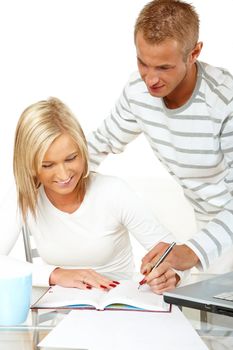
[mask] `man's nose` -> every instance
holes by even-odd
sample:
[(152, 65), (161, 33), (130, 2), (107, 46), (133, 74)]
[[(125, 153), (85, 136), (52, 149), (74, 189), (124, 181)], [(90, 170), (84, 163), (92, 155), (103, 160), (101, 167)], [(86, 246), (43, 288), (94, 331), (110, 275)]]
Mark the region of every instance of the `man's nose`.
[(159, 76), (155, 70), (149, 69), (147, 72), (147, 73), (145, 77), (145, 81), (147, 86), (152, 86), (158, 83), (159, 81)]

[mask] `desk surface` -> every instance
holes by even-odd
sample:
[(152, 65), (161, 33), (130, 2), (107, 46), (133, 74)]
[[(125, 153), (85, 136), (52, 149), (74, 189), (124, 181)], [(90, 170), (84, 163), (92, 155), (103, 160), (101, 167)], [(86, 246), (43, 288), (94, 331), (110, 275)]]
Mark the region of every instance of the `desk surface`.
[[(8, 327), (0, 327), (0, 349), (9, 350), (37, 350), (38, 348), (36, 345), (64, 318), (64, 314), (58, 313), (53, 314), (52, 318), (50, 314), (48, 320), (37, 325), (35, 323), (35, 319), (32, 312), (30, 311), (26, 322), (20, 326)], [(225, 316), (206, 313), (204, 317), (198, 310), (183, 308), (183, 313), (196, 330), (209, 349), (214, 350), (227, 350), (233, 349), (233, 318)], [(37, 288), (33, 288), (33, 299), (36, 299), (41, 293), (41, 289)], [(41, 310), (38, 314), (46, 319), (49, 313)]]

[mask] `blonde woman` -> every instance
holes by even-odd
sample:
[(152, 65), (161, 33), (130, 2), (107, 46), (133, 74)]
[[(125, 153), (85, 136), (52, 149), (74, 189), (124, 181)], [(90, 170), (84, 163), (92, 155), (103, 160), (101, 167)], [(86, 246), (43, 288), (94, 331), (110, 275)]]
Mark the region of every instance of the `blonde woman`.
[[(49, 285), (57, 284), (62, 286), (89, 289), (93, 287), (105, 289), (112, 289), (119, 283), (118, 279), (131, 278), (134, 268), (132, 249), (130, 242), (129, 232), (147, 249), (152, 248), (159, 240), (169, 238), (169, 233), (159, 225), (151, 214), (123, 181), (117, 178), (88, 172), (88, 155), (85, 137), (81, 128), (76, 118), (66, 105), (56, 98), (51, 98), (31, 105), (22, 113), (16, 129), (14, 149), (14, 172), (19, 208), (14, 223), (12, 211), (6, 226), (10, 231), (1, 238), (1, 254), (7, 254), (17, 237), (24, 223), (26, 223), (35, 240), (37, 249), (44, 263), (39, 273), (33, 277), (36, 284)], [(154, 292), (159, 293), (175, 287), (179, 278), (169, 265), (165, 263), (160, 265), (156, 278), (147, 281)], [(3, 220), (7, 221), (7, 214)]]

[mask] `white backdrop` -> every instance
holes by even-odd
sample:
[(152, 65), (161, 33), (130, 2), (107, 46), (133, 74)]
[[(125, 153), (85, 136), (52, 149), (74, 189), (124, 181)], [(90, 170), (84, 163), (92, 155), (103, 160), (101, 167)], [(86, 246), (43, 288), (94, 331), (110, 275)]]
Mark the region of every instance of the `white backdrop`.
[[(23, 109), (31, 103), (49, 96), (57, 96), (66, 102), (75, 113), (80, 121), (85, 132), (89, 132), (96, 127), (108, 113), (120, 93), (130, 73), (136, 69), (135, 50), (133, 40), (133, 26), (139, 10), (148, 2), (144, 0), (91, 0), (87, 1), (79, 0), (8, 0), (0, 2), (0, 31), (1, 35), (0, 76), (0, 86), (1, 90), (0, 111), (1, 122), (0, 135), (0, 193), (5, 190), (12, 175), (12, 148), (15, 125)], [(233, 5), (233, 0), (193, 0), (192, 2), (199, 12), (201, 21), (201, 29), (200, 40), (205, 41), (201, 59), (215, 65), (223, 66), (233, 72), (233, 39), (231, 33)], [(165, 175), (143, 138), (143, 136), (130, 145), (124, 155), (116, 156), (113, 161), (110, 157), (101, 168), (102, 171), (122, 176), (134, 174), (140, 175), (149, 174), (156, 175), (160, 174)]]
[[(133, 28), (137, 14), (147, 1), (141, 0), (28, 0), (0, 0), (0, 53), (0, 87), (1, 91), (0, 110), (1, 123), (0, 132), (0, 199), (13, 178), (12, 173), (12, 150), (15, 126), (22, 111), (30, 104), (39, 100), (52, 96), (58, 97), (68, 104), (75, 113), (87, 133), (96, 128), (112, 107), (119, 95), (130, 73), (136, 69), (136, 57), (133, 39)], [(192, 0), (200, 15), (201, 23), (200, 39), (205, 43), (200, 59), (215, 65), (226, 67), (233, 73), (233, 39), (231, 34), (233, 6), (233, 0)], [(123, 176), (149, 176), (164, 177), (168, 176), (153, 155), (143, 137), (140, 137), (129, 146), (124, 154), (107, 158), (101, 167), (101, 172)]]

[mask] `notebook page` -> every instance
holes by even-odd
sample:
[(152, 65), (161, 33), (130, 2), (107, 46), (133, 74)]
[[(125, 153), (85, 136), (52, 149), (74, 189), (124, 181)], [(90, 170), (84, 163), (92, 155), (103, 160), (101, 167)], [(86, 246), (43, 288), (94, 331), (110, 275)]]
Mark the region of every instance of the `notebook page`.
[(158, 295), (152, 292), (149, 287), (145, 285), (138, 289), (138, 282), (131, 280), (122, 280), (120, 284), (115, 288), (111, 290), (102, 297), (102, 301), (100, 305), (102, 309), (110, 304), (119, 304), (117, 303), (124, 304), (134, 306), (142, 309), (154, 311), (169, 311), (170, 305), (164, 302), (162, 295)]
[(94, 288), (90, 290), (83, 290), (75, 288), (70, 288), (62, 287), (57, 285), (51, 287), (37, 302), (32, 305), (32, 307), (43, 308), (53, 308), (70, 306), (75, 305), (91, 305), (96, 308), (98, 308), (99, 301), (102, 296), (105, 292), (101, 290)]

